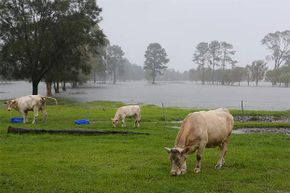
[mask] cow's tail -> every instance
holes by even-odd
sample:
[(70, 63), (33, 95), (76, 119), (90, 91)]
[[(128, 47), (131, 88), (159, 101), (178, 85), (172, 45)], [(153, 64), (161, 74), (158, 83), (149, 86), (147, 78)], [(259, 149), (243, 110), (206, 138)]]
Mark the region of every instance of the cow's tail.
[(48, 99), (51, 99), (55, 101), (56, 105), (58, 104), (57, 101), (57, 99), (52, 97), (46, 97), (48, 96), (42, 98)]

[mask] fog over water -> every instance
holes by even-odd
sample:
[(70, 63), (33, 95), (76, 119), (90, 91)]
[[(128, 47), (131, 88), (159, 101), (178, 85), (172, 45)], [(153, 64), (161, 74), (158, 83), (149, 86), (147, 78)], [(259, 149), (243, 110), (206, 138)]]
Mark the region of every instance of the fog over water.
[[(278, 110), (285, 110), (290, 109), (290, 92), (289, 88), (277, 87), (273, 87), (266, 85), (259, 87), (251, 86), (249, 87), (245, 85), (241, 86), (229, 86), (207, 85), (201, 85), (196, 83), (186, 82), (176, 82), (174, 83), (160, 82), (154, 85), (145, 81), (141, 81), (139, 82), (131, 82), (119, 83), (115, 85), (109, 84), (105, 84), (87, 85), (83, 87), (75, 89), (70, 89), (65, 93), (61, 93), (54, 96), (59, 97), (65, 97), (77, 100), (82, 102), (91, 101), (120, 101), (131, 104), (142, 103), (149, 104), (153, 104), (161, 106), (161, 102), (166, 106), (210, 108), (224, 107), (233, 108), (240, 108), (241, 99), (245, 104), (245, 109)], [(26, 82), (18, 82), (11, 84), (0, 84), (0, 99), (8, 99), (31, 94), (31, 84)], [(45, 95), (45, 84), (41, 83), (39, 89), (40, 94)]]
[[(261, 40), (266, 34), (278, 31), (289, 30), (290, 6), (290, 0), (97, 0), (98, 4), (103, 10), (101, 14), (104, 20), (99, 24), (109, 38), (111, 45), (116, 44), (122, 47), (126, 56), (130, 61), (143, 67), (144, 61), (144, 53), (149, 43), (154, 42), (158, 42), (165, 48), (170, 60), (167, 67), (182, 71), (198, 67), (192, 61), (193, 53), (197, 44), (201, 42), (209, 42), (213, 40), (224, 41), (231, 43), (237, 51), (234, 58), (239, 62), (237, 66), (245, 66), (258, 59), (265, 59), (265, 56), (271, 53), (261, 44)], [(272, 61), (268, 64), (271, 69), (274, 62)]]

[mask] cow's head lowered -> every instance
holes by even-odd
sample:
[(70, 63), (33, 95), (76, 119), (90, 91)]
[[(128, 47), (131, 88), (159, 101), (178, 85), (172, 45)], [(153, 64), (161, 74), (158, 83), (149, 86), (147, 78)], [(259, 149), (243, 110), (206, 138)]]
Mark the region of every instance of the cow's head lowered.
[(187, 149), (175, 148), (170, 149), (170, 148), (165, 147), (165, 149), (169, 154), (169, 158), (171, 162), (172, 166), (171, 170), (170, 172), (172, 176), (177, 176), (183, 174), (185, 174), (187, 169), (186, 162), (187, 155), (186, 157), (186, 155)]
[(112, 128), (115, 128), (118, 122), (118, 119), (113, 118), (111, 119), (112, 121)]
[(8, 112), (9, 110), (10, 112), (13, 107), (13, 109), (17, 109), (17, 101), (15, 100), (11, 100), (9, 101), (5, 101), (4, 104), (6, 104)]

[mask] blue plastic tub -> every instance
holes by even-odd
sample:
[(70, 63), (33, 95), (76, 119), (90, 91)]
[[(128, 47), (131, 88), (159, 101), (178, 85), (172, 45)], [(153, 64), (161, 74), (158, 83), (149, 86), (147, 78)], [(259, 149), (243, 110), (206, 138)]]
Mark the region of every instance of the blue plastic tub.
[(78, 125), (89, 124), (90, 124), (90, 121), (86, 119), (83, 119), (79, 120), (75, 120), (74, 123)]
[(23, 118), (21, 117), (12, 117), (10, 120), (11, 123), (23, 123)]

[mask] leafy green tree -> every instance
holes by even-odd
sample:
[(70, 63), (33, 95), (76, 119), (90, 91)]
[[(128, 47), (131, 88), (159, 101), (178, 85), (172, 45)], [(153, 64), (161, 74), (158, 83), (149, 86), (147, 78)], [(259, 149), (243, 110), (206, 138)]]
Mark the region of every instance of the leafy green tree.
[(103, 83), (106, 83), (108, 69), (107, 60), (107, 51), (109, 44), (110, 44), (108, 39), (105, 39), (105, 41), (104, 45), (101, 45), (94, 48), (95, 49), (94, 54), (91, 54), (90, 57), (90, 61), (92, 68), (92, 73), (94, 84), (96, 83), (97, 77), (97, 76), (102, 78)]
[[(199, 81), (199, 79), (198, 70), (194, 69), (190, 69), (188, 72), (188, 79), (191, 81)], [(202, 80), (204, 81), (204, 72), (203, 70), (203, 75), (201, 79)], [(203, 83), (204, 85), (204, 82)]]
[(235, 67), (231, 69), (231, 76), (230, 78), (232, 83), (235, 84), (233, 83), (238, 82), (239, 87), (240, 86), (240, 82), (242, 81), (246, 74), (246, 69), (242, 67)]
[(123, 81), (132, 80), (140, 80), (144, 79), (145, 76), (144, 71), (141, 66), (137, 66), (136, 64), (132, 64), (127, 58), (124, 58), (121, 66), (122, 66), (118, 71), (118, 78)]
[(169, 61), (168, 57), (167, 59), (167, 54), (164, 48), (163, 49), (159, 43), (151, 43), (147, 48), (147, 49), (144, 56), (145, 56), (144, 69), (152, 79), (152, 84), (155, 84), (155, 80), (157, 75), (162, 73), (167, 67), (166, 65)]
[[(54, 79), (54, 77), (49, 77), (48, 73), (54, 69), (60, 69), (71, 75), (70, 70), (79, 71), (82, 59), (86, 58), (85, 54), (81, 48), (87, 45), (94, 45), (102, 44), (104, 37), (103, 33), (100, 29), (93, 30), (98, 24), (100, 20), (99, 14), (101, 10), (96, 4), (96, 0), (86, 0), (82, 1), (70, 0), (65, 1), (37, 0), (7, 0), (5, 1), (0, 1), (0, 51), (3, 58), (0, 64), (1, 73), (5, 72), (9, 72), (11, 77), (18, 79), (26, 79), (32, 82), (32, 94), (38, 94), (38, 83), (47, 75), (46, 79)], [(57, 75), (52, 72), (51, 75)]]
[(276, 69), (280, 67), (287, 59), (290, 55), (290, 31), (288, 30), (286, 30), (281, 32), (279, 31), (275, 31), (277, 32), (267, 34), (262, 40), (262, 44), (264, 45), (272, 52), (271, 59), (274, 60), (274, 69)]
[(258, 85), (258, 81), (263, 80), (265, 74), (267, 70), (268, 69), (266, 65), (268, 64), (262, 60), (255, 60), (254, 62), (253, 60), (251, 67), (250, 65), (251, 77), (253, 81), (255, 81), (257, 87)]
[(266, 79), (266, 81), (270, 81), (272, 84), (272, 86), (276, 85), (279, 81), (280, 83), (280, 79), (281, 73), (280, 68), (276, 68), (278, 69), (268, 70), (266, 73), (265, 81)]
[(280, 77), (281, 82), (284, 83), (285, 87), (289, 87), (290, 79), (290, 72), (286, 72), (288, 73), (283, 73)]
[(123, 59), (124, 53), (119, 45), (113, 45), (111, 46), (109, 46), (107, 50), (107, 59), (109, 70), (109, 71), (112, 75), (113, 79), (113, 84), (116, 84), (117, 78), (117, 73), (119, 68), (122, 67), (122, 63), (124, 62), (124, 57)]

